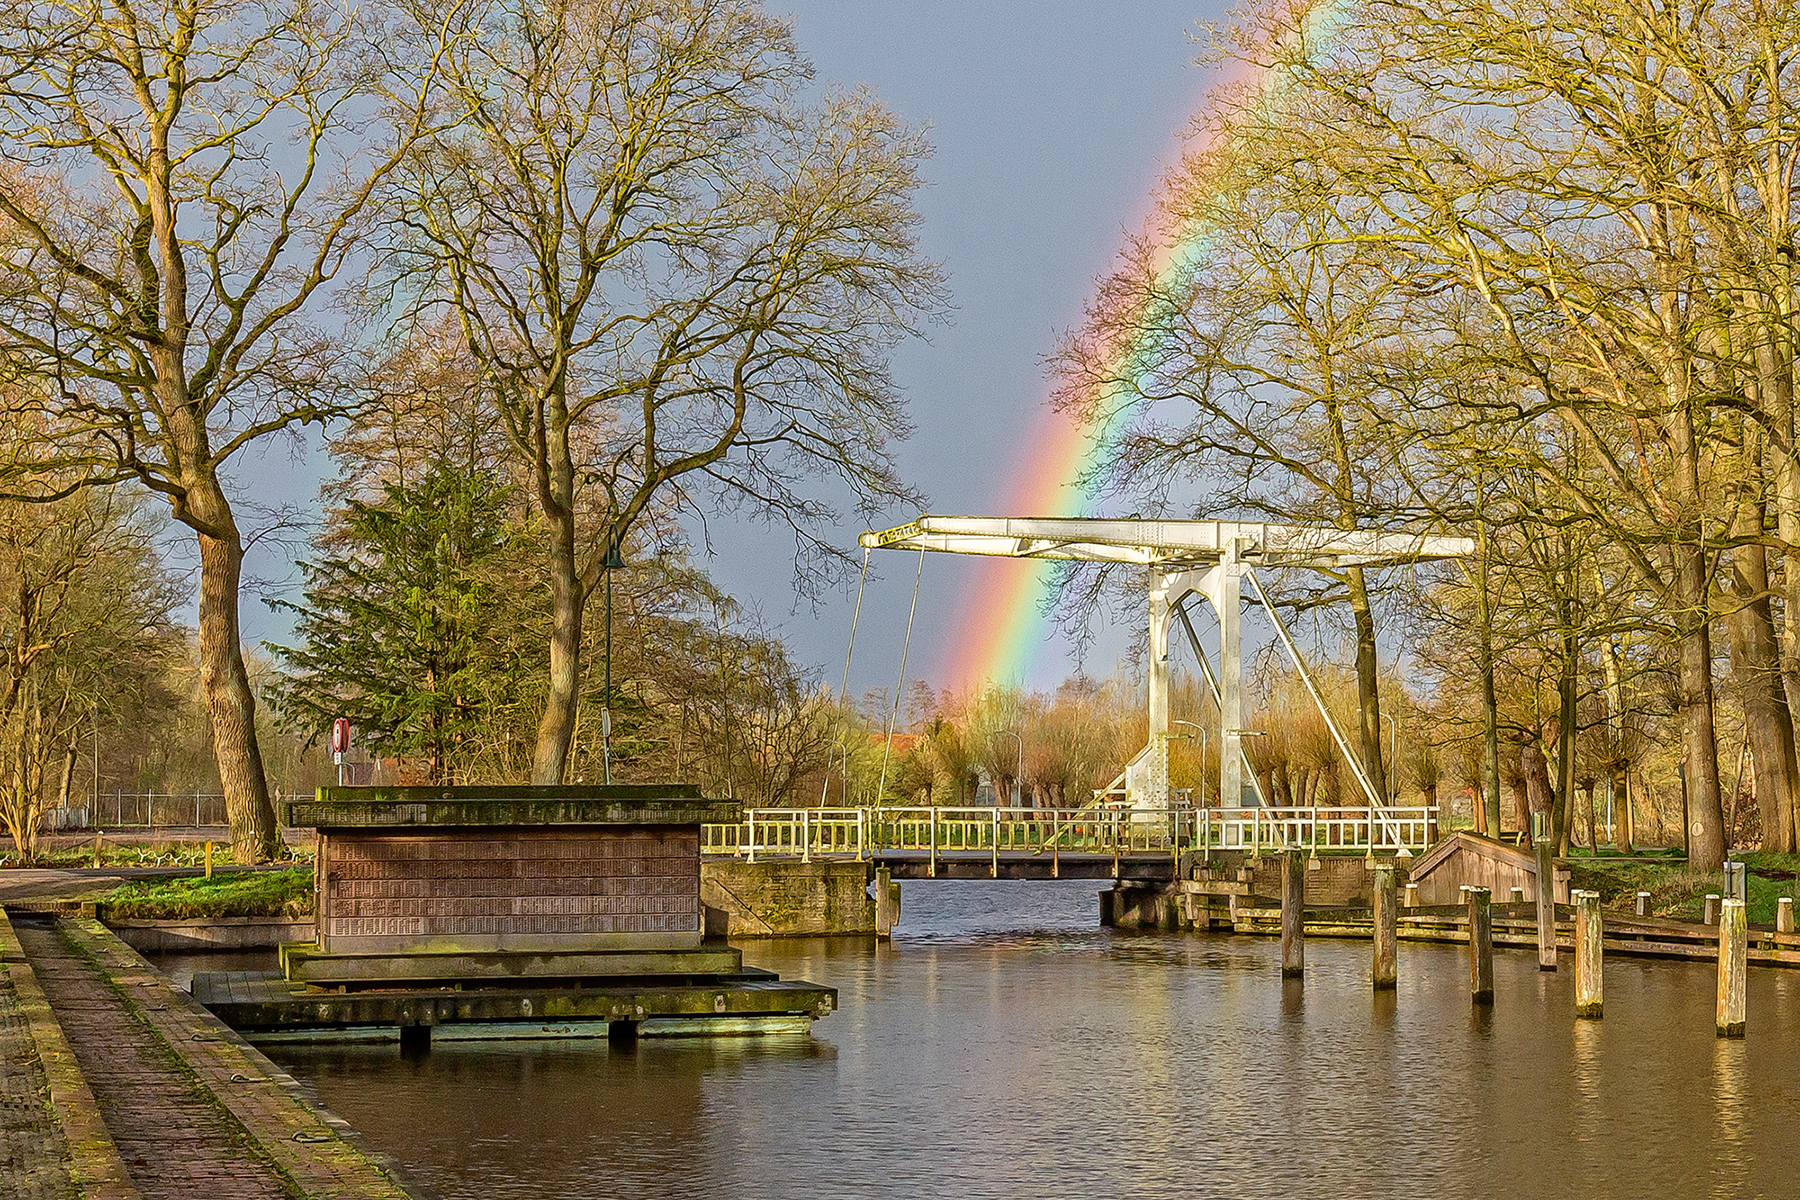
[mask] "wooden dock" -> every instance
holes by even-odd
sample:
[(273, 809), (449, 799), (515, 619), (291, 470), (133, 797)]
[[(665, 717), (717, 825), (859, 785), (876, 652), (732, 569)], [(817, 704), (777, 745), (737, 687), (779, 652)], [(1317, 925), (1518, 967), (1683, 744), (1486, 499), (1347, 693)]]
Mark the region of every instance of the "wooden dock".
[[(1605, 953), (1714, 961), (1718, 954), (1719, 928), (1695, 923), (1608, 913), (1603, 915), (1603, 942)], [(1436, 905), (1402, 909), (1397, 915), (1397, 936), (1403, 940), (1467, 944), (1469, 933), (1464, 905)], [(1197, 906), (1209, 913), (1208, 926), (1246, 934), (1275, 937), (1280, 935), (1281, 911), (1278, 902), (1260, 897), (1245, 897), (1234, 905)], [(1374, 930), (1373, 909), (1308, 906), (1304, 925), (1306, 937), (1372, 938)], [(1537, 944), (1536, 903), (1493, 903), (1493, 941), (1496, 946), (1535, 948)], [(1758, 965), (1800, 967), (1800, 934), (1781, 934), (1767, 928), (1749, 930), (1748, 962)], [(1556, 948), (1573, 951), (1575, 911), (1573, 905), (1556, 904)]]
[(507, 1040), (525, 1036), (531, 1026), (542, 1026), (542, 1037), (782, 1032), (798, 1029), (836, 1009), (836, 989), (811, 983), (783, 981), (767, 972), (746, 967), (730, 977), (699, 984), (650, 980), (611, 983), (607, 986), (559, 986), (555, 981), (508, 987), (335, 990), (326, 990), (287, 980), (276, 972), (196, 972), (193, 998), (251, 1041), (305, 1034), (326, 1038), (345, 1033), (358, 1039), (429, 1040), (433, 1030), (456, 1028), (460, 1037), (478, 1036), (485, 1025)]

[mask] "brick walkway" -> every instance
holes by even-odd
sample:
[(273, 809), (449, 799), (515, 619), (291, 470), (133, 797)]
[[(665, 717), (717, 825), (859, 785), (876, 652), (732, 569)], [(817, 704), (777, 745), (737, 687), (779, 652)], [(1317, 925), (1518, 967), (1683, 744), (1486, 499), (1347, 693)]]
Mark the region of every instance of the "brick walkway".
[(145, 1198), (230, 1197), (246, 1200), (287, 1200), (300, 1194), (289, 1188), (251, 1142), (243, 1128), (211, 1096), (147, 1023), (146, 1016), (127, 1006), (98, 969), (73, 949), (56, 921), (21, 917), (14, 920), (16, 934), (56, 1015), (113, 1140), (139, 1193)]
[(76, 1195), (64, 1166), (67, 1147), (47, 1101), (49, 1084), (36, 1052), (29, 1025), (23, 1017), (10, 979), (0, 981), (0, 1193), (25, 1200), (71, 1200)]
[(348, 1125), (309, 1101), (300, 1085), (187, 995), (169, 986), (139, 955), (93, 918), (64, 919), (57, 926), (67, 942), (101, 969), (165, 1046), (174, 1047), (187, 1071), (248, 1134), (263, 1161), (273, 1163), (299, 1194), (314, 1200), (416, 1200), (425, 1193), (400, 1181), (398, 1168), (366, 1146)]
[(205, 1200), (418, 1200), (427, 1195), (293, 1080), (92, 918), (13, 909), (0, 915), (0, 1197), (52, 1200), (137, 1200), (195, 1196)]

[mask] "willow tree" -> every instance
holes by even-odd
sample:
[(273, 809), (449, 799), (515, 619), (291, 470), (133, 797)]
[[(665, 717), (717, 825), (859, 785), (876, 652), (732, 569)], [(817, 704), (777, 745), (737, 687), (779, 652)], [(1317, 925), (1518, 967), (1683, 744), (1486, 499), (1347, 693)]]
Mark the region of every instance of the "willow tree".
[(437, 98), (457, 124), (420, 145), (392, 190), (386, 302), (427, 321), (446, 316), (458, 325), (522, 465), (545, 531), (552, 618), (547, 696), (537, 730), (531, 775), (540, 784), (563, 780), (577, 723), (585, 604), (636, 528), (659, 504), (700, 517), (725, 509), (792, 529), (798, 590), (811, 590), (838, 553), (817, 532), (836, 510), (819, 485), (828, 482), (865, 509), (904, 494), (888, 451), (907, 423), (886, 371), (886, 351), (939, 302), (940, 274), (916, 252), (911, 197), (926, 148), (921, 138), (865, 93), (808, 95), (809, 68), (785, 23), (744, 0), (468, 0), (449, 11), (420, 4), (413, 15), (422, 27), (450, 26), (457, 38)]
[(9, 494), (44, 501), (71, 487), (132, 479), (159, 496), (195, 537), (200, 565), (198, 616), (202, 682), (238, 861), (260, 861), (278, 852), (279, 840), (255, 729), (256, 701), (241, 649), (239, 594), (246, 540), (233, 499), (233, 468), (268, 442), (341, 411), (348, 373), (342, 329), (321, 325), (315, 314), (341, 272), (356, 263), (372, 189), (421, 126), (418, 73), (408, 65), (435, 57), (382, 27), (380, 12), (291, 0), (240, 3), (217, 0), (52, 0), (0, 9), (0, 283), (0, 329), (11, 368), (29, 381), (8, 395), (9, 417), (43, 431), (40, 443), (8, 464)]

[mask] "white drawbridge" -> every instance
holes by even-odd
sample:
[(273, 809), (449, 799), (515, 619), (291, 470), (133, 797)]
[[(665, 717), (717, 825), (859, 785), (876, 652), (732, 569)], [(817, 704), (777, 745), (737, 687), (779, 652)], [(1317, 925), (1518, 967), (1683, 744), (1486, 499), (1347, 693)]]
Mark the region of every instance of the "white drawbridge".
[[(927, 550), (1001, 557), (1102, 562), (1143, 566), (1147, 572), (1149, 652), (1148, 683), (1149, 739), (1122, 776), (1130, 805), (1161, 810), (1168, 806), (1169, 638), (1171, 623), (1179, 617), (1218, 703), (1221, 799), (1229, 808), (1240, 804), (1246, 780), (1243, 738), (1240, 612), (1244, 580), (1249, 581), (1372, 809), (1386, 808), (1386, 798), (1376, 794), (1361, 759), (1343, 735), (1256, 574), (1255, 567), (1337, 570), (1358, 566), (1373, 568), (1460, 557), (1474, 552), (1474, 542), (1467, 538), (1215, 520), (961, 517), (925, 515), (903, 526), (862, 535), (858, 542), (867, 549)], [(1216, 610), (1220, 629), (1220, 664), (1215, 676), (1182, 607), (1189, 595), (1201, 595)]]

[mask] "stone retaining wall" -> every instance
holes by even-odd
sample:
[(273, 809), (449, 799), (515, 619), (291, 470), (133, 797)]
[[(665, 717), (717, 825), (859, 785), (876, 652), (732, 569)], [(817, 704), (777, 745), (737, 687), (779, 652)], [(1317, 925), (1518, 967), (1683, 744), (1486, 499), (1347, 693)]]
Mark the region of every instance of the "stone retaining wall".
[(709, 911), (709, 934), (740, 938), (790, 937), (875, 934), (875, 900), (867, 893), (870, 863), (837, 861), (804, 863), (792, 859), (751, 862), (706, 859), (701, 864), (701, 899)]
[(317, 927), (311, 917), (298, 921), (269, 917), (231, 917), (166, 920), (113, 919), (106, 916), (103, 904), (98, 915), (128, 945), (142, 953), (193, 952), (275, 949), (283, 943), (313, 941)]

